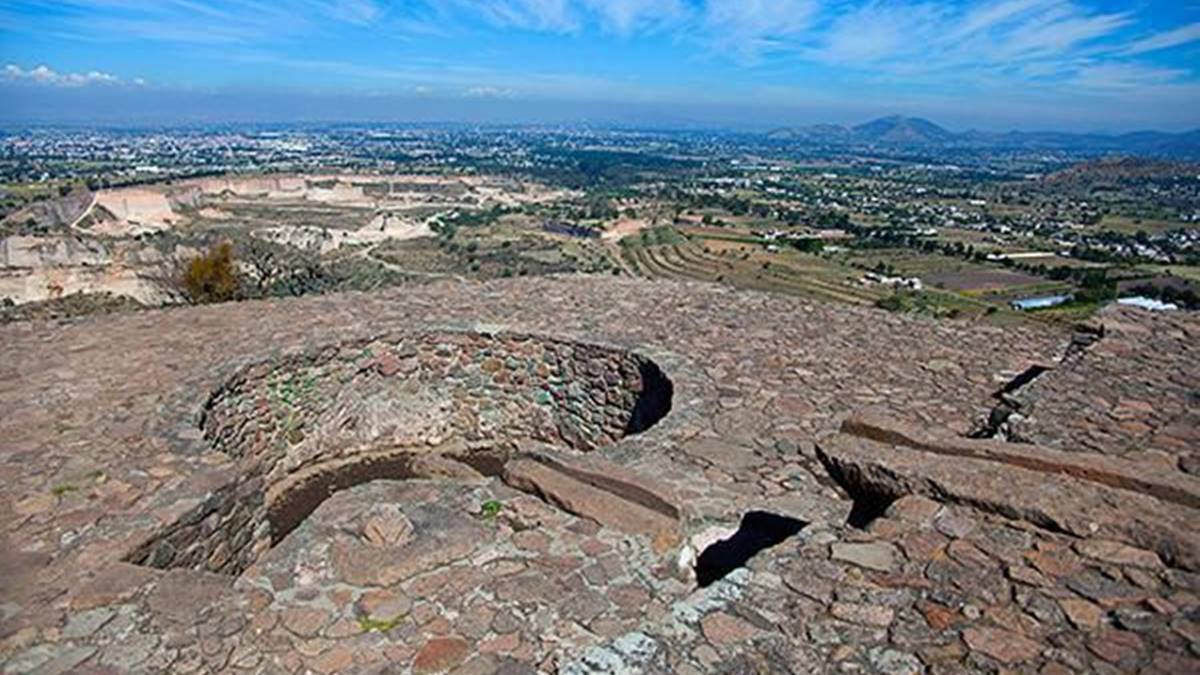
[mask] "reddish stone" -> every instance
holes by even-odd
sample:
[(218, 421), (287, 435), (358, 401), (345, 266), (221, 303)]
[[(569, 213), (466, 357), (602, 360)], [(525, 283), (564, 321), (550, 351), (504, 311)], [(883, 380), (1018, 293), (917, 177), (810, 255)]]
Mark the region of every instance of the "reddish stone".
[(1074, 548), (1082, 555), (1099, 560), (1106, 563), (1124, 566), (1126, 565), (1156, 569), (1163, 569), (1163, 564), (1158, 555), (1151, 551), (1130, 546), (1116, 541), (1096, 539), (1091, 539), (1077, 543)]
[(309, 662), (309, 666), (320, 673), (344, 673), (353, 671), (354, 659), (354, 651), (348, 646), (338, 645), (324, 652)]
[(941, 504), (931, 499), (918, 495), (907, 495), (897, 500), (890, 505), (886, 513), (887, 517), (896, 519), (905, 522), (918, 525), (928, 525), (932, 523), (933, 519), (941, 508)]
[(963, 631), (963, 638), (971, 651), (980, 653), (1005, 664), (1021, 663), (1036, 658), (1042, 650), (1042, 645), (1021, 635), (1005, 630), (993, 628), (969, 628)]
[(386, 352), (376, 357), (373, 364), (376, 371), (381, 375), (385, 377), (389, 377), (399, 372), (401, 365), (400, 361), (393, 353)]
[(1094, 636), (1088, 643), (1088, 649), (1105, 661), (1115, 664), (1126, 663), (1137, 659), (1143, 647), (1143, 641), (1135, 633), (1113, 629), (1107, 629)]
[(916, 561), (926, 561), (931, 560), (942, 553), (948, 539), (944, 535), (932, 530), (919, 530), (910, 534), (900, 541), (900, 545), (909, 559)]
[(434, 673), (447, 671), (459, 665), (466, 659), (470, 652), (470, 645), (460, 637), (439, 637), (427, 641), (417, 654), (413, 662), (412, 668), (414, 673)]
[(959, 613), (943, 605), (931, 602), (923, 601), (918, 604), (918, 607), (924, 616), (928, 625), (933, 629), (940, 631), (945, 630), (958, 621), (960, 617)]
[(484, 641), (479, 647), (479, 652), (485, 654), (510, 654), (518, 649), (521, 645), (520, 634), (515, 632), (500, 636)]
[(1104, 610), (1098, 606), (1086, 600), (1075, 598), (1058, 600), (1060, 607), (1074, 626), (1080, 629), (1087, 630), (1099, 626), (1104, 614)]
[(947, 552), (951, 557), (962, 564), (978, 568), (992, 568), (996, 563), (985, 553), (977, 547), (966, 540), (956, 539), (948, 545)]
[(545, 553), (549, 551), (551, 544), (550, 538), (545, 533), (534, 530), (525, 530), (514, 534), (512, 538), (513, 544), (519, 549), (532, 552)]
[(1026, 556), (1028, 562), (1039, 571), (1051, 577), (1062, 577), (1075, 575), (1082, 571), (1083, 567), (1077, 555), (1065, 547), (1061, 546), (1028, 552)]
[(580, 544), (580, 551), (586, 555), (592, 557), (598, 556), (609, 551), (612, 548), (607, 544), (597, 539), (589, 538)]
[(884, 627), (890, 625), (894, 617), (894, 610), (883, 606), (842, 602), (834, 602), (830, 609), (831, 614), (835, 617), (844, 621), (865, 625)]
[(619, 606), (626, 609), (638, 609), (643, 607), (650, 598), (648, 591), (642, 587), (631, 584), (621, 584), (610, 588), (608, 595), (609, 599)]
[[(558, 466), (526, 459), (516, 459), (505, 466), (504, 481), (517, 488), (538, 494), (567, 511), (624, 532), (649, 536), (656, 550), (661, 553), (673, 548), (682, 537), (676, 516), (663, 513), (674, 509), (663, 495), (670, 494), (665, 487), (650, 485), (644, 478), (628, 476), (629, 470), (590, 459), (587, 468)], [(625, 493), (640, 495), (639, 499), (650, 501), (645, 495), (649, 492), (663, 509), (655, 510), (624, 497)]]
[(759, 634), (759, 630), (748, 622), (724, 612), (713, 612), (702, 619), (701, 627), (706, 639), (715, 646), (720, 647), (742, 642), (751, 639)]
[(316, 636), (324, 626), (328, 615), (325, 610), (301, 607), (292, 607), (281, 611), (281, 619), (285, 627), (294, 634), (304, 637)]
[(1025, 565), (1017, 564), (1008, 566), (1007, 571), (1008, 576), (1011, 580), (1030, 585), (1042, 587), (1050, 585), (1050, 581), (1041, 573)]

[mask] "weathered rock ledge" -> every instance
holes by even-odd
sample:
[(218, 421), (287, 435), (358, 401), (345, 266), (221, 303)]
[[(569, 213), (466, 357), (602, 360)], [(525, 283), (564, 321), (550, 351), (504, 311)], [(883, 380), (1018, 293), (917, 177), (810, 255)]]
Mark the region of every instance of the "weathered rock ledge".
[[(517, 280), (107, 316), (62, 324), (0, 326), (0, 523), (0, 669), (4, 672), (490, 673), (921, 672), (1191, 672), (1200, 665), (1200, 576), (1197, 571), (1194, 393), (1200, 389), (1195, 317), (1106, 312), (1104, 338), (1060, 364), (1071, 336), (930, 321), (693, 284), (567, 278)], [(1047, 369), (1011, 392), (1006, 431), (1026, 443), (965, 439), (988, 419), (1000, 390), (1036, 365)]]

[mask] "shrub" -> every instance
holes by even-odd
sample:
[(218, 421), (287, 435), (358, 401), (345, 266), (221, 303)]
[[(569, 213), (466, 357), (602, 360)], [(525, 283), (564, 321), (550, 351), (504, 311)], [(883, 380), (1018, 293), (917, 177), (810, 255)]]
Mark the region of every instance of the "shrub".
[(908, 304), (901, 293), (897, 291), (890, 296), (879, 299), (874, 303), (876, 307), (889, 311), (896, 312), (906, 311)]
[(223, 242), (211, 248), (208, 252), (189, 261), (183, 265), (178, 283), (187, 301), (193, 304), (201, 304), (230, 301), (238, 298), (240, 287), (238, 271), (234, 260), (232, 243)]

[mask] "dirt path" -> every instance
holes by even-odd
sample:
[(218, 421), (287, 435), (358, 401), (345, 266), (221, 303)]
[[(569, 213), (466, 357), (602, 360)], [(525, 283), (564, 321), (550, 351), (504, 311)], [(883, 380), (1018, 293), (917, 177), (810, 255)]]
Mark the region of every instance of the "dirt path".
[(70, 229), (79, 229), (78, 226), (82, 221), (92, 213), (98, 202), (98, 193), (93, 193), (89, 204), (85, 209), (69, 226)]
[(373, 251), (379, 247), (383, 242), (379, 242), (363, 249), (357, 255), (360, 257), (374, 263), (381, 265), (387, 269), (410, 276), (434, 279), (453, 279), (459, 281), (467, 281), (464, 277), (455, 274), (451, 274), (431, 272), (424, 272), (407, 269), (403, 267), (371, 255)]
[(602, 239), (606, 241), (617, 242), (626, 236), (632, 235), (637, 233), (652, 226), (649, 221), (642, 219), (619, 219), (614, 225), (602, 234)]

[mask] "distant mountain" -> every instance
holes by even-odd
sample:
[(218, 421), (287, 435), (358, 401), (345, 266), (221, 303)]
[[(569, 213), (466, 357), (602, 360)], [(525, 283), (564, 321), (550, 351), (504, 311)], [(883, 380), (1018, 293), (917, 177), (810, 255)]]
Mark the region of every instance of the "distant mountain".
[(1114, 184), (1129, 180), (1164, 179), (1200, 176), (1200, 164), (1173, 162), (1131, 157), (1106, 157), (1079, 163), (1041, 178), (1043, 182), (1058, 184), (1065, 183), (1098, 184), (1107, 183)]
[(853, 127), (851, 131), (855, 137), (870, 142), (886, 144), (925, 144), (946, 142), (954, 139), (954, 134), (926, 119), (891, 116)]
[(986, 132), (973, 130), (962, 133), (954, 133), (928, 120), (892, 115), (856, 126), (822, 125), (776, 129), (766, 135), (773, 140), (832, 145), (890, 146), (900, 148), (942, 148), (1051, 150), (1103, 153), (1107, 152), (1149, 156), (1200, 158), (1200, 129), (1179, 134), (1151, 131), (1132, 132), (1120, 135), (1084, 134), (1057, 132)]
[(851, 129), (842, 126), (825, 124), (803, 127), (780, 129), (770, 132), (769, 137), (782, 140), (799, 140), (817, 143), (850, 143), (856, 140), (854, 133)]

